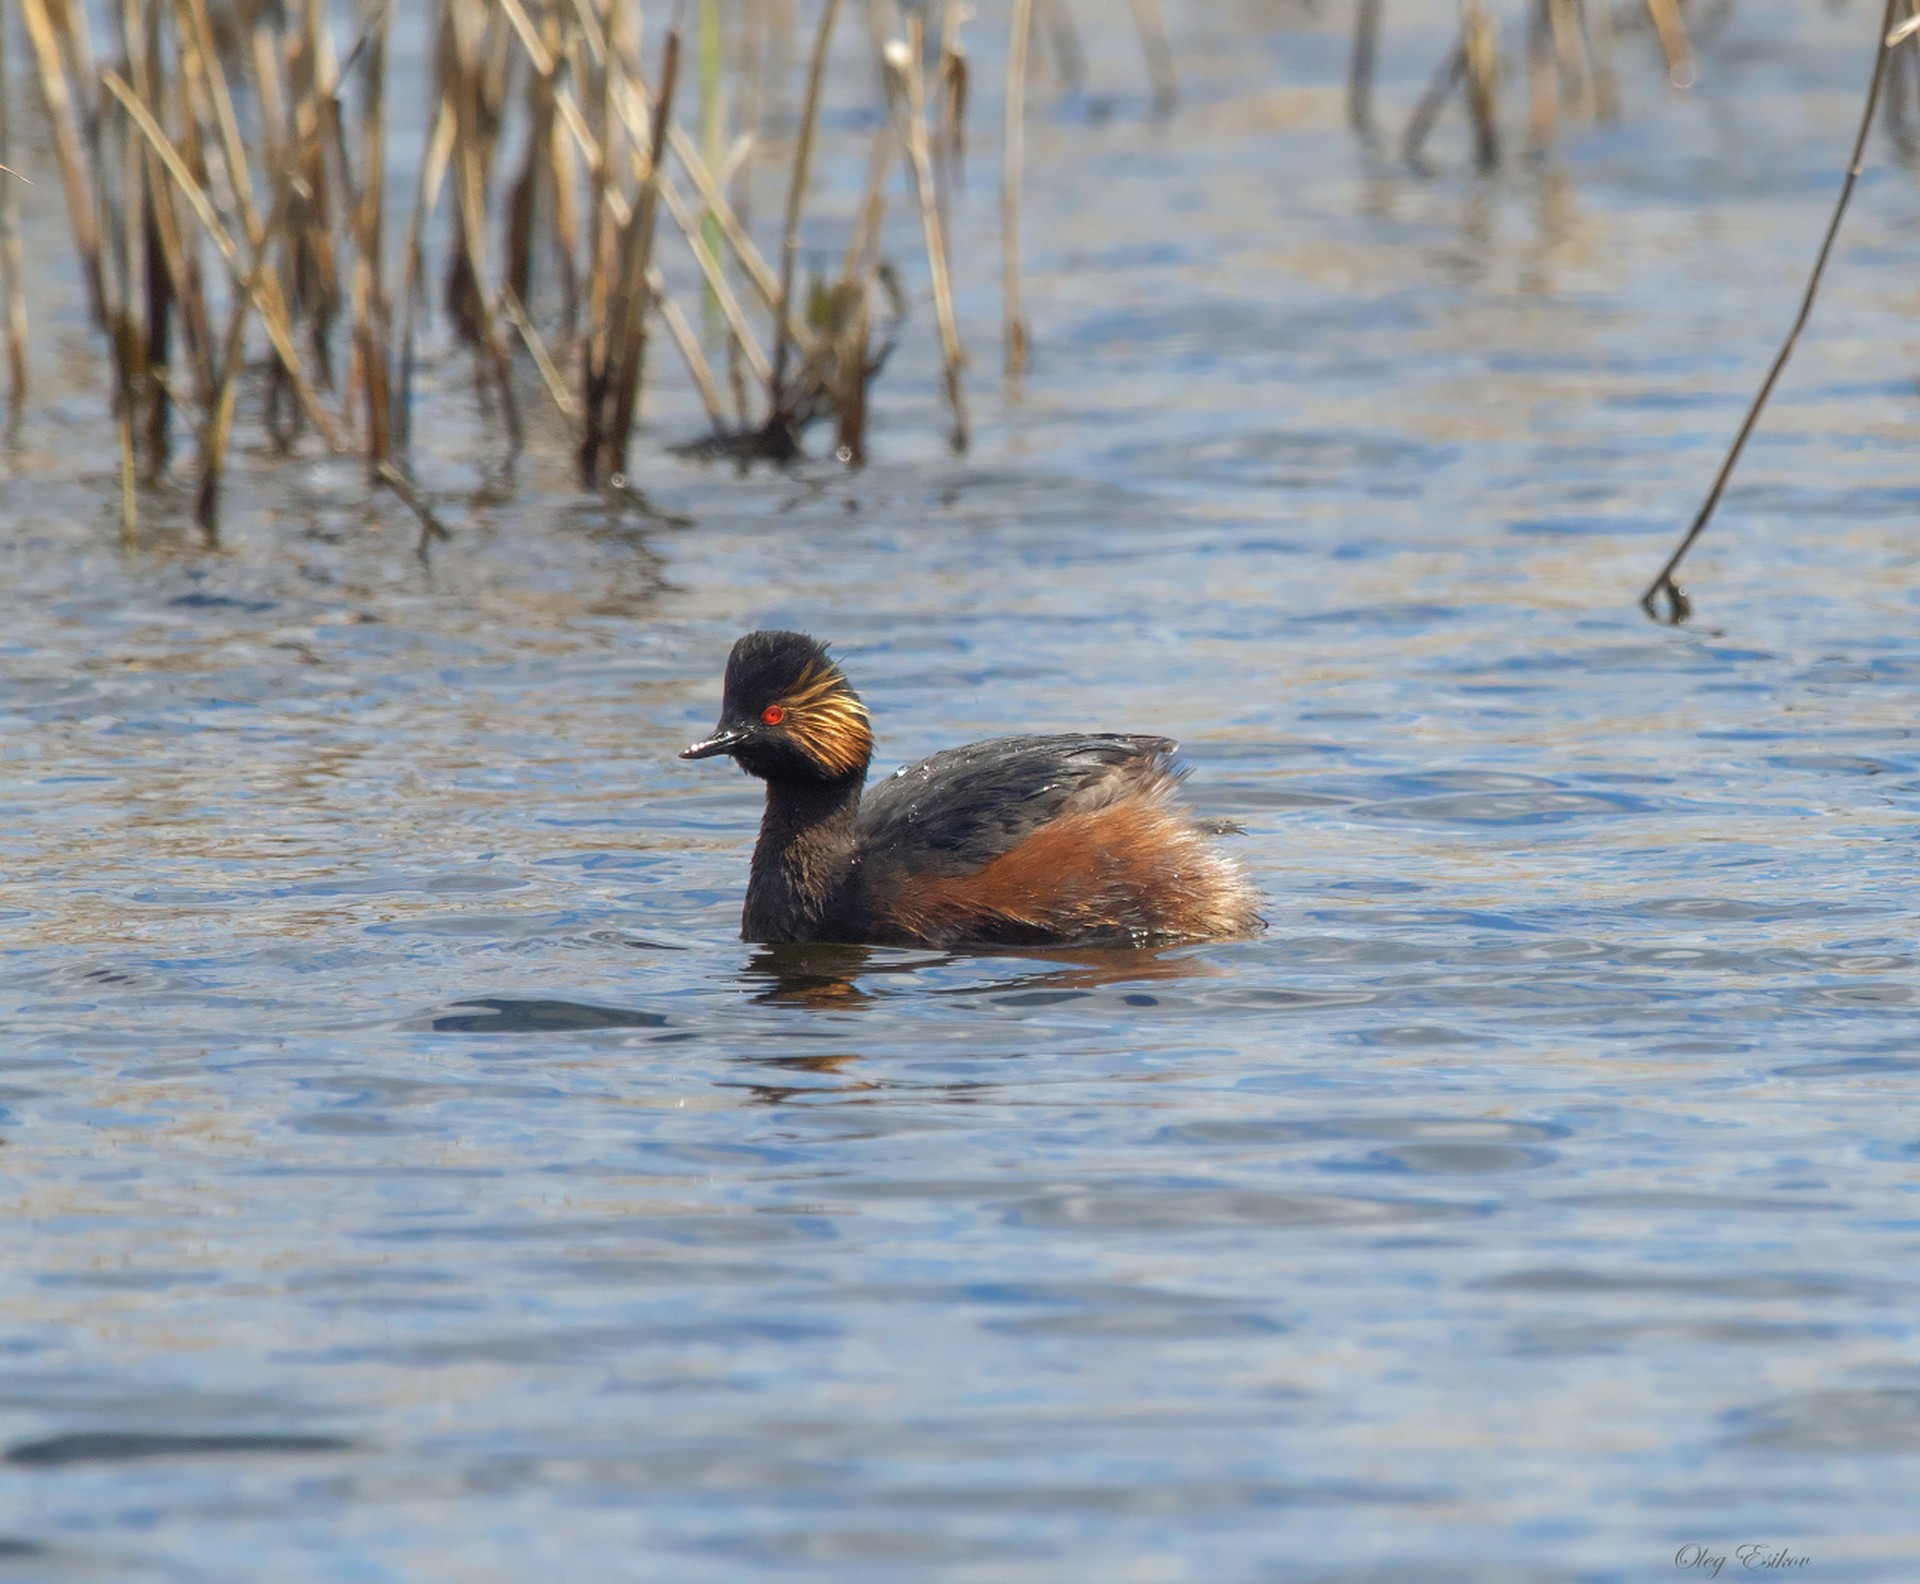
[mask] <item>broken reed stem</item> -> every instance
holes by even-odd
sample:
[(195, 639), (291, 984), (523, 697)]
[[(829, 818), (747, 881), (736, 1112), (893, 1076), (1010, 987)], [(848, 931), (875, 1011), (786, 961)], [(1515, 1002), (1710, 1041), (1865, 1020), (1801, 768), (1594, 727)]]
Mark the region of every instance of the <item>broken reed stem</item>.
[(1560, 85), (1558, 65), (1553, 51), (1548, 12), (1550, 0), (1532, 0), (1527, 19), (1527, 55), (1529, 98), (1529, 121), (1528, 148), (1535, 153), (1542, 153), (1552, 146), (1556, 127)]
[(1559, 116), (1559, 73), (1553, 69), (1553, 52), (1548, 36), (1548, 0), (1533, 0), (1526, 10), (1526, 148), (1533, 154), (1544, 154), (1553, 144), (1553, 125)]
[(1606, 0), (1580, 0), (1580, 11), (1585, 23), (1589, 57), (1591, 64), (1596, 118), (1606, 123), (1616, 120), (1619, 113), (1618, 82), (1614, 59), (1614, 26), (1611, 4)]
[[(202, 393), (211, 381), (202, 329), (205, 305), (197, 282), (186, 267), (172, 192), (157, 161), (146, 148), (134, 144), (129, 151), (129, 206), (139, 193), (143, 287), (144, 344), (140, 352), (140, 394), (146, 401), (144, 436), (147, 478), (159, 478), (170, 460), (173, 404), (167, 378), (175, 307), (179, 305), (187, 319)], [(158, 97), (152, 70), (159, 39), (159, 7), (147, 6), (144, 35), (130, 5), (125, 16), (128, 63), (137, 88), (150, 102)]]
[(954, 422), (949, 440), (954, 451), (963, 451), (969, 442), (969, 429), (960, 375), (965, 358), (958, 334), (939, 213), (934, 186), (925, 115), (924, 22), (918, 11), (909, 13), (905, 69), (907, 88), (907, 148), (914, 176), (931, 279), (943, 362), (943, 385)]
[[(726, 139), (722, 71), (721, 17), (719, 0), (699, 0), (698, 62), (700, 148), (709, 167), (724, 159)], [(708, 254), (719, 255), (721, 238), (717, 217), (705, 212), (700, 218), (701, 236)], [(722, 311), (716, 291), (710, 282), (706, 306), (710, 325)]]
[(598, 377), (588, 392), (586, 433), (581, 451), (583, 480), (588, 483), (621, 482), (627, 471), (628, 448), (644, 363), (650, 295), (649, 272), (668, 126), (677, 84), (681, 39), (676, 25), (667, 32), (648, 148), (647, 170), (633, 214), (620, 240), (618, 278), (608, 305), (607, 355)]
[(1499, 143), (1497, 123), (1498, 93), (1497, 33), (1482, 0), (1461, 0), (1462, 36), (1465, 55), (1467, 100), (1474, 136), (1477, 168), (1485, 174), (1496, 169), (1499, 161)]
[(1667, 64), (1669, 80), (1675, 87), (1684, 88), (1691, 86), (1694, 79), (1694, 63), (1692, 49), (1679, 9), (1678, 0), (1645, 0)]
[[(733, 206), (726, 197), (719, 182), (700, 157), (685, 133), (677, 124), (669, 128), (669, 146), (691, 178), (709, 214), (718, 221), (722, 232), (760, 299), (771, 310), (779, 314), (783, 301), (781, 284), (751, 239)], [(790, 314), (784, 315), (788, 335), (803, 354), (812, 350), (814, 336), (803, 321)]]
[(509, 284), (502, 288), (502, 307), (533, 360), (557, 409), (570, 426), (577, 429), (580, 409), (565, 384), (563, 376), (529, 317), (514, 287)]
[(1467, 71), (1467, 47), (1461, 38), (1441, 62), (1427, 89), (1413, 111), (1402, 139), (1402, 157), (1409, 166), (1419, 167), (1423, 165), (1424, 146), (1446, 102)]
[(869, 157), (864, 194), (842, 261), (841, 276), (844, 281), (862, 277), (873, 268), (874, 261), (870, 255), (878, 239), (879, 227), (884, 214), (886, 185), (899, 151), (900, 140), (891, 117), (877, 132)]
[(16, 184), (23, 179), (11, 170), (11, 80), (4, 18), (0, 18), (0, 293), (5, 298), (0, 310), (4, 312), (8, 375), (8, 410), (6, 431), (9, 436), (18, 433), (28, 392), (27, 350), (28, 326), (22, 278), (22, 257)]
[(1561, 94), (1577, 115), (1589, 118), (1595, 113), (1594, 94), (1586, 41), (1578, 10), (1580, 0), (1544, 0), (1560, 82)]
[[(1526, 0), (1523, 19), (1528, 107), (1527, 150), (1537, 154), (1551, 145), (1562, 113), (1611, 123), (1619, 114), (1613, 10), (1602, 0)], [(1408, 121), (1400, 142), (1403, 159), (1422, 168), (1425, 145), (1455, 89), (1463, 83), (1476, 168), (1485, 173), (1497, 168), (1501, 142), (1498, 119), (1499, 29), (1488, 0), (1459, 0), (1460, 32), (1452, 51), (1443, 57)], [(1356, 0), (1355, 27), (1348, 82), (1348, 117), (1356, 134), (1372, 137), (1372, 94), (1378, 31), (1385, 0)], [(1692, 55), (1675, 0), (1645, 0), (1662, 42), (1672, 80), (1683, 87), (1692, 81)]]
[(965, 119), (970, 71), (967, 54), (958, 34), (965, 14), (960, 0), (945, 0), (941, 8), (941, 26), (937, 57), (938, 63), (933, 76), (933, 97), (937, 100), (930, 145), (943, 240), (951, 237), (951, 199), (953, 190), (964, 179)]
[(654, 309), (660, 316), (681, 355), (707, 414), (711, 428), (716, 435), (726, 434), (728, 427), (724, 407), (709, 363), (685, 314), (670, 295), (659, 267), (655, 265), (648, 271)]
[[(710, 211), (698, 218), (691, 213), (664, 172), (660, 179), (660, 196), (677, 228), (681, 231), (706, 281), (708, 305), (721, 317), (738, 343), (756, 379), (764, 383), (771, 379), (771, 367), (745, 317), (720, 261), (710, 249), (709, 235), (716, 240), (723, 234)], [(706, 222), (713, 221), (710, 233)]]
[(415, 360), (415, 313), (424, 293), (424, 232), (452, 158), (457, 123), (451, 104), (442, 97), (422, 163), (402, 262), (403, 280), (401, 291), (402, 313), (398, 376), (393, 388), (391, 424), (396, 452), (404, 456), (410, 451), (412, 378)]
[[(385, 90), (388, 7), (383, 2), (366, 26), (361, 127), (363, 166), (352, 216), (356, 250), (351, 287), (359, 381), (363, 398), (367, 460), (375, 466), (388, 460), (393, 450), (391, 374), (391, 314), (385, 288), (384, 198), (387, 184)], [(336, 102), (329, 111), (343, 179), (350, 170), (345, 134)]]
[(1155, 110), (1162, 115), (1169, 114), (1178, 103), (1178, 88), (1172, 52), (1157, 0), (1132, 0), (1132, 12), (1145, 56)]
[(92, 170), (69, 88), (65, 52), (47, 8), (47, 0), (20, 0), (23, 19), (35, 54), (44, 99), (53, 123), (55, 150), (94, 322), (104, 330), (108, 324)]
[(774, 347), (769, 382), (769, 413), (781, 414), (787, 369), (793, 280), (799, 248), (799, 228), (806, 195), (815, 132), (818, 122), (827, 52), (841, 0), (825, 0), (815, 35), (790, 181), (784, 222)]
[(1062, 91), (1068, 94), (1076, 94), (1084, 87), (1087, 73), (1085, 49), (1071, 9), (1066, 0), (1037, 0), (1040, 17), (1045, 26), (1053, 54), (1056, 75)]
[(1008, 380), (1016, 380), (1028, 367), (1028, 335), (1021, 308), (1019, 224), (1023, 178), (1025, 93), (1028, 47), (1032, 29), (1032, 0), (1013, 0), (1007, 59), (1001, 205), (1002, 241), (1004, 370)]
[(416, 545), (416, 553), (424, 563), (428, 546), (433, 541), (445, 542), (451, 540), (452, 535), (407, 474), (389, 461), (381, 461), (374, 464), (372, 472), (375, 480), (390, 489), (415, 515), (421, 526), (421, 533)]
[(1372, 98), (1383, 0), (1358, 0), (1348, 82), (1348, 117), (1351, 128), (1366, 136), (1373, 131)]
[(1663, 619), (1657, 606), (1663, 594), (1668, 605), (1664, 621), (1680, 626), (1691, 612), (1690, 601), (1675, 580), (1677, 569), (1709, 523), (1748, 440), (1809, 319), (1848, 204), (1862, 168), (1889, 57), (1898, 45), (1887, 42), (1896, 17), (1898, 0), (1885, 0), (1883, 18), (1876, 34), (1873, 67), (1851, 158), (1820, 248), (1794, 320), (1746, 414), (1700, 508), (1688, 530), (1641, 597), (1642, 608), (1655, 620)]

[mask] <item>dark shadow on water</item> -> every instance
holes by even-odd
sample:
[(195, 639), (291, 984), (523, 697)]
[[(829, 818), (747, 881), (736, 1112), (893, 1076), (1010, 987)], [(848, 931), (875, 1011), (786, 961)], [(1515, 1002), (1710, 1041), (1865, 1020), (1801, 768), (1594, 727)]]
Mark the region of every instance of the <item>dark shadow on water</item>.
[(268, 1455), (321, 1453), (351, 1450), (353, 1443), (345, 1439), (324, 1435), (236, 1434), (167, 1434), (109, 1431), (70, 1433), (18, 1444), (7, 1451), (3, 1462), (17, 1467), (62, 1467), (84, 1463), (115, 1462), (162, 1457), (218, 1455)]
[(669, 1023), (664, 1014), (546, 999), (479, 998), (455, 1003), (457, 1007), (485, 1008), (478, 1012), (456, 1012), (436, 1018), (431, 1025), (435, 1032), (491, 1034), (519, 1034), (617, 1028), (663, 1028)]

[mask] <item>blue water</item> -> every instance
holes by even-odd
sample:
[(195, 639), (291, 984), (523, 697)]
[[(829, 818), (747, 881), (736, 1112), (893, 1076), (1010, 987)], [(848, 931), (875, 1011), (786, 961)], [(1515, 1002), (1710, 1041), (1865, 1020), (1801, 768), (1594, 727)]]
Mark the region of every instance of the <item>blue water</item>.
[[(1114, 112), (1036, 111), (1029, 267), (1037, 367), (1017, 400), (995, 389), (991, 263), (964, 272), (978, 443), (945, 453), (926, 313), (877, 391), (873, 466), (748, 477), (650, 453), (636, 480), (654, 506), (575, 494), (557, 429), (503, 478), (449, 356), (419, 468), (454, 532), (421, 561), (407, 513), (343, 462), (273, 463), (249, 436), (220, 553), (203, 553), (164, 490), (123, 553), (96, 392), (47, 397), (10, 455), (0, 538), (0, 943), (0, 1579), (201, 1581), (848, 1580), (1565, 1584), (1697, 1576), (1682, 1548), (1786, 1547), (1812, 1580), (1898, 1580), (1920, 1571), (1916, 858), (1920, 644), (1912, 257), (1920, 195), (1880, 154), (1808, 342), (1689, 578), (1700, 616), (1679, 633), (1646, 623), (1633, 600), (1694, 505), (1788, 314), (1843, 156), (1874, 17), (1741, 5), (1685, 98), (1663, 93), (1646, 38), (1625, 39), (1627, 118), (1476, 184), (1450, 121), (1425, 182), (1366, 158), (1341, 127), (1341, 28), (1250, 5), (1173, 11), (1186, 104), (1154, 124), (1125, 32), (1093, 39)], [(735, 940), (757, 789), (725, 767), (672, 758), (712, 717), (731, 638), (776, 623), (830, 637), (876, 714), (882, 768), (979, 734), (1088, 726), (1180, 736), (1199, 809), (1236, 819), (1272, 925), (1260, 939), (1149, 955), (771, 951)], [(1381, 95), (1403, 115), (1446, 35), (1391, 32)], [(990, 248), (993, 198), (983, 155), (958, 247)], [(671, 385), (649, 407), (662, 438), (699, 427)], [(39, 187), (36, 260), (53, 270), (57, 193)]]

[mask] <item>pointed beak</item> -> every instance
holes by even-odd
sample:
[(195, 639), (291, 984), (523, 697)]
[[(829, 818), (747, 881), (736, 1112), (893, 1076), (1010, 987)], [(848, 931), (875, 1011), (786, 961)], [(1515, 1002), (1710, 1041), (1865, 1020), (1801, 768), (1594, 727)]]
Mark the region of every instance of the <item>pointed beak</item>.
[(745, 730), (716, 727), (714, 734), (707, 739), (691, 744), (680, 752), (679, 757), (684, 760), (696, 760), (730, 753), (748, 738), (749, 733)]

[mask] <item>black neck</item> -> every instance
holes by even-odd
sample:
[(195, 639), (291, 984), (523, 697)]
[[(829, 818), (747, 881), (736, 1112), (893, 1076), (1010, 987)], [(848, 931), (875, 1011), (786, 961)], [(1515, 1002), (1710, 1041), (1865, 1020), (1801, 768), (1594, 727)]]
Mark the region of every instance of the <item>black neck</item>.
[(754, 856), (743, 918), (742, 938), (759, 943), (830, 939), (830, 918), (850, 872), (857, 817), (865, 771), (833, 781), (769, 780), (766, 807)]

